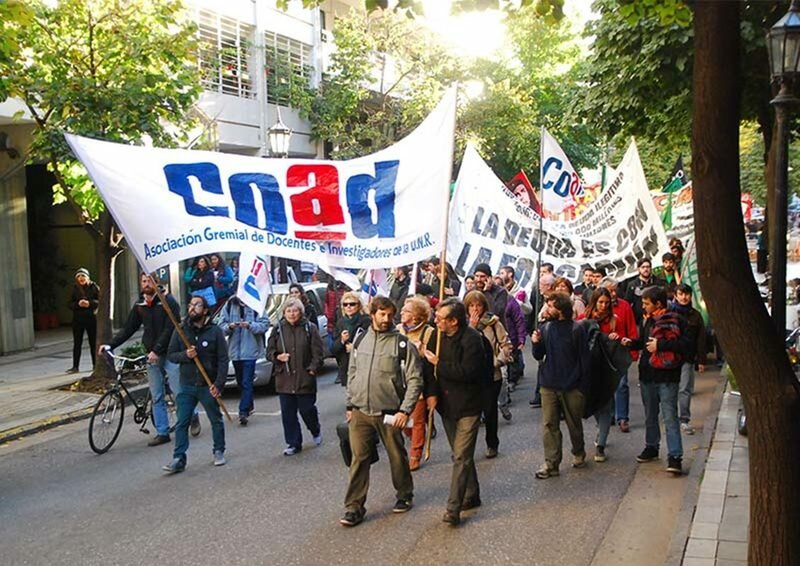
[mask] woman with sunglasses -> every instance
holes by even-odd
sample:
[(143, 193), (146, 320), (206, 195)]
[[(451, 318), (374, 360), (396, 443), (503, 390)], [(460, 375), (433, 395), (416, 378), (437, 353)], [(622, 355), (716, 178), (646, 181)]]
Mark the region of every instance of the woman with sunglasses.
[(338, 364), (338, 374), (336, 382), (346, 387), (347, 381), (347, 374), (350, 352), (359, 329), (365, 330), (369, 328), (371, 321), (370, 317), (365, 313), (359, 294), (355, 292), (350, 291), (343, 294), (341, 302), (341, 315), (334, 328), (331, 352)]

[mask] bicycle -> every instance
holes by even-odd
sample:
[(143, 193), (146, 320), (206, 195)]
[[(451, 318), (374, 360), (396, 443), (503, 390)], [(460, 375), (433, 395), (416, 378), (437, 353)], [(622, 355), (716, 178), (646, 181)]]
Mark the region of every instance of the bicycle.
[[(133, 418), (134, 422), (140, 425), (140, 432), (150, 434), (146, 421), (150, 420), (155, 426), (152, 395), (148, 386), (144, 399), (136, 399), (124, 384), (123, 378), (136, 374), (142, 374), (145, 370), (146, 354), (136, 358), (129, 358), (114, 355), (110, 350), (103, 350), (104, 357), (114, 370), (116, 377), (115, 381), (97, 402), (94, 407), (89, 424), (89, 442), (92, 450), (98, 454), (103, 454), (113, 446), (121, 431), (125, 408), (124, 394), (135, 407)], [(173, 432), (176, 424), (176, 402), (165, 377), (165, 398), (169, 423), (169, 432)]]

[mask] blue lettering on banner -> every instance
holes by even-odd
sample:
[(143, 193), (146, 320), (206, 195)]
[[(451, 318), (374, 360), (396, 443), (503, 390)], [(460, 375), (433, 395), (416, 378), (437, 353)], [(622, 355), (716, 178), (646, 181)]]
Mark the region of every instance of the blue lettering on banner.
[[(570, 188), (571, 175), (566, 171), (562, 170), (563, 164), (561, 160), (552, 156), (545, 161), (543, 168), (543, 175), (542, 188), (548, 190), (552, 188), (555, 194), (563, 198), (569, 194)], [(554, 187), (554, 181), (548, 179), (548, 174), (551, 167), (554, 167), (556, 172), (560, 171)]]
[[(283, 188), (275, 177), (266, 173), (235, 173), (228, 177), (229, 198), (225, 193), (218, 167), (212, 162), (166, 164), (164, 171), (169, 191), (182, 197), (186, 214), (198, 217), (206, 216), (231, 217), (231, 207), (235, 219), (245, 225), (279, 235), (286, 235), (288, 231), (286, 194), (292, 185), (287, 181)], [(375, 175), (355, 174), (346, 181), (346, 199), (355, 238), (395, 238), (395, 187), (400, 164), (399, 159), (374, 163)], [(315, 233), (316, 239), (341, 240), (341, 232), (332, 231), (329, 236), (314, 227), (341, 224), (342, 220), (336, 206), (320, 206), (321, 210), (314, 211), (314, 223), (300, 222), (311, 229), (304, 233)], [(338, 202), (339, 195), (338, 168), (325, 164), (325, 185), (318, 199), (331, 198)], [(289, 207), (295, 219), (305, 219), (311, 211), (306, 200), (296, 198), (291, 196)], [(203, 192), (224, 197), (231, 206), (210, 206), (200, 204), (197, 199)], [(373, 212), (369, 204), (369, 191), (374, 191), (376, 222), (372, 221)], [(262, 211), (257, 210), (255, 191), (260, 193)], [(259, 212), (263, 212), (263, 226), (259, 219)], [(311, 172), (320, 165), (307, 166)], [(313, 186), (304, 192), (317, 190)]]

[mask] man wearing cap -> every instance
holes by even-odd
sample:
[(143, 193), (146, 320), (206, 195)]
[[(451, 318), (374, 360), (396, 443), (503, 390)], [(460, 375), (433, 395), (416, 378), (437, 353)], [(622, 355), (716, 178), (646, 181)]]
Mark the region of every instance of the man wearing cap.
[(75, 283), (73, 287), (70, 304), (73, 315), (72, 325), (73, 333), (73, 365), (66, 373), (78, 373), (82, 348), (84, 331), (87, 334), (90, 346), (90, 350), (93, 367), (95, 363), (96, 333), (96, 312), (99, 301), (99, 287), (91, 281), (89, 271), (84, 268), (79, 268), (75, 274)]

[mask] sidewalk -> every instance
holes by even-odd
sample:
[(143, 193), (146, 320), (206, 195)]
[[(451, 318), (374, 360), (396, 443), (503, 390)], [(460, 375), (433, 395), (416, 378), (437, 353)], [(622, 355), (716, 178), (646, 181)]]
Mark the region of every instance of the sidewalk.
[(749, 526), (749, 467), (747, 438), (738, 434), (736, 430), (737, 413), (740, 403), (740, 396), (732, 394), (728, 385), (722, 400), (714, 436), (700, 488), (700, 492), (682, 564), (686, 566), (744, 566), (747, 562), (747, 546)]
[(70, 367), (72, 359), (72, 333), (69, 327), (36, 333), (35, 347), (31, 350), (0, 357), (0, 444), (48, 428), (88, 416), (99, 395), (61, 391), (57, 388), (73, 383), (80, 377), (88, 374), (92, 359), (87, 344), (82, 353), (81, 366), (85, 371), (78, 374), (66, 374), (66, 369)]

